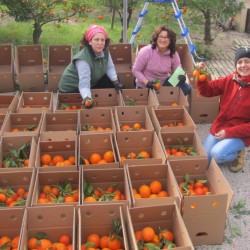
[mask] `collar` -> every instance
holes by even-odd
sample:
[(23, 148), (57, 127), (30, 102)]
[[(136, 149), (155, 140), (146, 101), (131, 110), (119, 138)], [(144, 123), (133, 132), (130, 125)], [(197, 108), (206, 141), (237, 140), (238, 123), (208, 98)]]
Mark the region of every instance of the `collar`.
[(170, 54), (170, 49), (167, 49), (165, 52), (161, 53), (157, 45), (156, 47), (157, 51), (161, 54), (163, 55), (167, 55)]
[(250, 87), (250, 76), (244, 77), (240, 77), (240, 76), (236, 71), (233, 76), (233, 80), (242, 87)]

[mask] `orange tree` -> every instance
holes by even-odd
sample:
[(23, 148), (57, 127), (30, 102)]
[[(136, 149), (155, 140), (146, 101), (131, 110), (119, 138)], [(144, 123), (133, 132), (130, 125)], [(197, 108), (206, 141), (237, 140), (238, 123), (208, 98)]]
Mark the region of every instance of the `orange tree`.
[(92, 0), (81, 0), (83, 1), (76, 0), (10, 0), (0, 0), (0, 11), (2, 15), (7, 14), (14, 17), (16, 22), (32, 22), (33, 26), (33, 43), (38, 45), (42, 31), (42, 26), (48, 23), (55, 22), (59, 23), (66, 20), (75, 15), (82, 16), (86, 15), (86, 10), (88, 10), (91, 5)]

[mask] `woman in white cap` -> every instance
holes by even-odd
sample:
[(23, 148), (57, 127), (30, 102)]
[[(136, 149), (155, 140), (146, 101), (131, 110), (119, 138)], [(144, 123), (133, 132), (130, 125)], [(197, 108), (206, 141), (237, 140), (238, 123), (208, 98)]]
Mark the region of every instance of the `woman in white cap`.
[(110, 41), (107, 31), (101, 26), (97, 25), (91, 25), (85, 33), (81, 41), (84, 48), (77, 53), (73, 58), (72, 62), (68, 65), (63, 74), (60, 81), (59, 86), (59, 91), (65, 93), (73, 93), (80, 92), (83, 100), (83, 105), (88, 100), (88, 107), (86, 104), (86, 107), (90, 108), (89, 103), (92, 102), (91, 89), (96, 88), (114, 88), (118, 91), (122, 89), (123, 85), (119, 83), (116, 71), (110, 54), (108, 48)]
[[(209, 134), (203, 144), (208, 156), (209, 162), (213, 157), (217, 163), (221, 163), (230, 162), (230, 169), (233, 173), (242, 170), (244, 163), (244, 157), (245, 147), (250, 145), (250, 64), (250, 48), (242, 47), (235, 52), (235, 65), (236, 69), (235, 72), (220, 79), (202, 82), (197, 81), (197, 87), (201, 95), (206, 97), (221, 96), (220, 103), (220, 110), (218, 115), (212, 124)], [(205, 68), (205, 64), (202, 62), (197, 64), (197, 68)]]

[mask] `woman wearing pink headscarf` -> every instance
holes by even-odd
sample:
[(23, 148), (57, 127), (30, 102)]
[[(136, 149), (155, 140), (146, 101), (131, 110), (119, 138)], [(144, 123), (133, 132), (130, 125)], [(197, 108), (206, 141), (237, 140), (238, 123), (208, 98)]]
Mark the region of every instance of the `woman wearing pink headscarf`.
[(111, 56), (109, 52), (108, 47), (110, 40), (106, 31), (102, 26), (95, 25), (91, 25), (85, 33), (82, 39), (82, 44), (85, 47), (77, 53), (73, 58), (72, 62), (68, 65), (63, 74), (60, 81), (59, 86), (59, 91), (65, 93), (73, 93), (80, 92), (83, 99), (83, 105), (87, 99), (89, 103), (92, 98), (91, 93), (91, 89), (96, 88), (114, 88), (118, 91), (122, 89), (123, 85), (118, 81), (117, 75)]

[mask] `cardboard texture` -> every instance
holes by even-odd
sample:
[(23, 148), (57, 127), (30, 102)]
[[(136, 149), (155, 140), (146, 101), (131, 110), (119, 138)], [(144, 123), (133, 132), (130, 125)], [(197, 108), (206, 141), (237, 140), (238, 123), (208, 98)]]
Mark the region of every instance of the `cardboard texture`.
[(2, 134), (2, 130), (4, 122), (7, 116), (7, 114), (1, 114), (0, 112), (0, 137)]
[[(9, 113), (6, 118), (5, 125), (4, 123), (3, 130), (3, 136), (10, 136), (29, 135), (38, 137), (40, 132), (43, 115), (42, 113)], [(13, 129), (17, 129), (20, 131), (16, 132), (12, 132)]]
[[(18, 188), (24, 188), (26, 192), (28, 192), (27, 196), (26, 197), (26, 201), (17, 201), (11, 204), (11, 202), (8, 206), (9, 209), (16, 208), (22, 208), (30, 206), (34, 184), (35, 174), (34, 168), (32, 169), (26, 169), (20, 170), (20, 169), (13, 172), (0, 172), (0, 187), (1, 189), (5, 188), (9, 188), (16, 192)], [(0, 210), (5, 207), (6, 209), (7, 203), (6, 206), (0, 206)], [(0, 215), (1, 213), (3, 211), (0, 211)]]
[(123, 163), (125, 164), (132, 165), (164, 164), (166, 160), (166, 157), (162, 147), (158, 138), (154, 131), (142, 131), (139, 132), (131, 131), (126, 132), (116, 132), (116, 140), (117, 146), (116, 146), (118, 154), (118, 158), (122, 166), (121, 157), (126, 156), (133, 151), (136, 155), (137, 154), (142, 151), (146, 151), (150, 154), (151, 158), (143, 159), (125, 159)]
[(78, 201), (67, 203), (60, 201), (62, 202), (48, 203), (38, 203), (39, 196), (42, 191), (43, 186), (46, 185), (60, 185), (64, 186), (68, 184), (70, 184), (72, 189), (72, 191), (78, 189), (76, 190), (80, 190), (80, 176), (79, 171), (74, 170), (70, 171), (66, 171), (63, 170), (59, 171), (37, 171), (36, 174), (34, 187), (32, 195), (31, 205), (32, 207), (43, 206), (51, 206), (51, 207), (55, 206), (57, 207), (65, 205), (79, 205), (80, 203), (80, 191), (78, 197)]
[(124, 89), (122, 92), (123, 102), (124, 100), (124, 106), (144, 106), (148, 108), (151, 107), (157, 108), (155, 107), (159, 106), (159, 103), (156, 97), (152, 91), (146, 88), (144, 89)]
[[(132, 128), (135, 123), (140, 123), (141, 126), (143, 130), (148, 130), (153, 131), (154, 129), (149, 113), (146, 107), (142, 106), (134, 106), (136, 107), (131, 106), (128, 106), (124, 107), (116, 107), (115, 110), (115, 119), (117, 130), (117, 131), (121, 132), (121, 128), (123, 125), (127, 125)], [(139, 130), (141, 129), (137, 130), (135, 131), (141, 131)]]
[(194, 248), (182, 218), (176, 204), (171, 204), (167, 205), (158, 205), (143, 207), (135, 207), (127, 208), (128, 228), (128, 235), (130, 239), (131, 247), (132, 250), (136, 250), (138, 249), (134, 233), (141, 230), (145, 227), (152, 227), (158, 235), (159, 228), (163, 230), (167, 229), (173, 233), (174, 237), (174, 244), (176, 245), (176, 249), (189, 250), (194, 250)]
[(65, 110), (65, 108), (71, 108), (72, 106), (76, 106), (78, 110), (79, 108), (80, 110), (82, 103), (82, 98), (80, 94), (81, 93), (63, 93), (57, 92), (56, 99), (55, 110), (53, 111), (58, 112), (77, 112), (77, 110), (73, 109), (69, 109)]
[(106, 235), (109, 236), (113, 231), (113, 221), (119, 220), (121, 224), (123, 240), (123, 245), (122, 249), (126, 250), (130, 250), (126, 229), (126, 224), (123, 210), (121, 204), (105, 204), (86, 204), (83, 206), (77, 206), (78, 216), (78, 237), (77, 235), (78, 246), (77, 250), (81, 250), (81, 245), (87, 242), (87, 236), (93, 233), (96, 233), (102, 237)]
[[(27, 169), (31, 170), (32, 167), (33, 169), (35, 165), (35, 161), (37, 146), (37, 142), (35, 139), (35, 137), (31, 136), (20, 135), (15, 137), (11, 136), (2, 136), (1, 140), (0, 141), (0, 162), (3, 162), (4, 157), (3, 156), (12, 149), (18, 150), (28, 142), (31, 142), (30, 147), (30, 151), (28, 165)], [(12, 167), (8, 168), (4, 168), (1, 164), (0, 172), (13, 172), (21, 170), (19, 168)], [(21, 169), (22, 170), (26, 169), (26, 167)]]
[(51, 91), (56, 92), (58, 89), (59, 82), (61, 78), (61, 76), (65, 69), (71, 61), (73, 55), (72, 54), (72, 45), (52, 45), (48, 46), (48, 90)]
[[(151, 112), (151, 120), (158, 135), (162, 132), (191, 132), (195, 131), (196, 127), (196, 126), (191, 117), (187, 111), (184, 107), (179, 107), (181, 108), (176, 107), (178, 108), (167, 109), (169, 108), (163, 109), (152, 109)], [(182, 126), (178, 126), (179, 121), (180, 122), (184, 125)], [(176, 126), (170, 126), (170, 124), (174, 124)]]
[(22, 92), (21, 97), (20, 95), (19, 101), (17, 107), (17, 112), (20, 113), (36, 113), (47, 112), (52, 113), (53, 111), (53, 93), (51, 92)]
[(15, 91), (15, 82), (14, 65), (14, 61), (13, 46), (10, 44), (6, 44), (4, 45), (0, 45), (0, 93), (5, 92), (10, 92)]
[(170, 162), (170, 166), (174, 174), (177, 184), (184, 180), (184, 175), (188, 173), (191, 179), (204, 179), (208, 180), (206, 185), (213, 194), (198, 196), (182, 196), (182, 216), (190, 236), (194, 245), (222, 244), (224, 239), (224, 235), (227, 213), (231, 203), (233, 195), (233, 191), (216, 163), (213, 159), (207, 169), (207, 161), (203, 159), (195, 160), (190, 158), (190, 160)]
[(159, 108), (167, 106), (169, 108), (183, 107), (186, 108), (187, 111), (189, 111), (189, 104), (186, 97), (185, 96), (180, 88), (178, 87), (162, 86), (159, 90), (155, 90), (153, 91), (159, 103), (158, 108), (159, 110)]
[(119, 72), (117, 73), (119, 81), (123, 84), (123, 89), (134, 89), (135, 87), (134, 76), (132, 71), (128, 71), (124, 72)]
[(20, 241), (22, 237), (21, 233), (22, 229), (23, 220), (24, 216), (24, 209), (22, 208), (13, 208), (11, 209), (7, 208), (5, 209), (1, 209), (0, 218), (1, 222), (0, 227), (0, 235), (3, 236), (5, 236), (4, 235), (9, 237), (12, 239), (17, 236), (20, 236), (19, 243), (20, 246)]
[(79, 128), (78, 113), (72, 113), (67, 112), (63, 113), (45, 113), (44, 117), (42, 121), (41, 129), (41, 133), (49, 133), (54, 134), (54, 132), (67, 132), (71, 133), (75, 135), (79, 133)]
[[(180, 205), (180, 196), (178, 187), (174, 180), (174, 176), (171, 169), (166, 164), (146, 165), (139, 165), (137, 166), (133, 165), (129, 165), (129, 166), (125, 164), (125, 168), (128, 176), (129, 188), (130, 188), (132, 205), (133, 207), (150, 206), (155, 204), (159, 205), (163, 205), (176, 203), (179, 208)], [(162, 197), (146, 198), (136, 199), (133, 194), (133, 189), (136, 189), (139, 193), (139, 187), (144, 184), (149, 185), (152, 180), (160, 181), (162, 185), (162, 190), (167, 191), (169, 197)]]
[(76, 131), (50, 131), (46, 132), (43, 132), (41, 133), (39, 138), (40, 140), (40, 142), (44, 142), (61, 141), (59, 142), (64, 143), (64, 141), (73, 141), (77, 140), (77, 136), (75, 132)]
[(14, 112), (16, 112), (17, 107), (20, 95), (20, 93), (18, 92), (16, 92), (12, 94), (4, 94), (0, 95), (0, 113), (5, 114), (9, 111)]
[[(192, 159), (207, 158), (207, 156), (200, 139), (195, 131), (193, 132), (161, 132), (159, 135), (159, 139), (163, 148), (165, 154), (168, 161), (177, 160), (181, 159), (184, 160), (194, 158)], [(171, 155), (167, 155), (166, 150), (166, 148), (170, 148), (177, 147), (177, 148), (180, 146), (186, 146), (194, 148), (192, 149), (198, 154), (186, 155), (179, 156)]]
[[(117, 150), (115, 142), (115, 138), (114, 133), (87, 133), (83, 134), (79, 135), (78, 159), (78, 163), (79, 167), (81, 167), (85, 169), (101, 169), (114, 168), (118, 168), (119, 166), (119, 161), (117, 155)], [(85, 159), (89, 160), (90, 155), (94, 153), (98, 153), (102, 156), (107, 151), (111, 151), (109, 150), (113, 151), (114, 155), (114, 159), (115, 161), (111, 163), (99, 164), (94, 164), (84, 165), (84, 163), (82, 163), (82, 160)]]
[(36, 44), (38, 45), (22, 45), (16, 46), (15, 55), (15, 64), (18, 84), (21, 91), (32, 92), (41, 92), (45, 90), (45, 87), (44, 80), (45, 82), (44, 75), (43, 58), (42, 45)]
[[(113, 133), (116, 132), (116, 128), (113, 114), (111, 108), (104, 108), (100, 109), (84, 109), (79, 111), (79, 121), (80, 133), (90, 133), (109, 132)], [(92, 126), (94, 127), (92, 129), (91, 125)]]
[(98, 201), (98, 205), (100, 203), (120, 203), (130, 207), (131, 203), (131, 200), (127, 176), (124, 169), (123, 168), (103, 169), (83, 169), (82, 167), (81, 172), (82, 176), (81, 189), (81, 205), (84, 205), (90, 203), (86, 201), (83, 200), (88, 196), (85, 196), (84, 192), (84, 188), (86, 184), (90, 184), (92, 185), (94, 189), (101, 189), (105, 191), (106, 189), (110, 187), (114, 187), (114, 189), (118, 189), (125, 197), (124, 200), (114, 199), (109, 201), (109, 200)]
[(36, 155), (35, 166), (40, 171), (54, 171), (77, 170), (77, 162), (74, 164), (68, 164), (67, 162), (66, 166), (62, 164), (63, 165), (58, 166), (54, 166), (52, 163), (48, 166), (43, 166), (41, 162), (41, 156), (44, 154), (49, 154), (52, 158), (57, 155), (58, 155), (62, 156), (64, 160), (67, 160), (70, 156), (74, 156), (76, 160), (77, 158), (77, 144), (78, 142), (77, 137), (75, 134), (74, 138), (69, 138), (72, 140), (60, 140), (59, 138), (56, 140), (47, 141), (39, 139), (38, 144)]
[(68, 234), (72, 240), (72, 249), (76, 249), (76, 243), (75, 239), (76, 233), (76, 217), (75, 210), (74, 206), (68, 205), (61, 205), (63, 206), (37, 207), (31, 207), (27, 208), (24, 215), (25, 221), (23, 224), (23, 231), (21, 244), (19, 250), (28, 250), (28, 243), (29, 239), (36, 236), (36, 234), (43, 232), (48, 235), (48, 239), (54, 243), (59, 241), (60, 236), (64, 234)]

